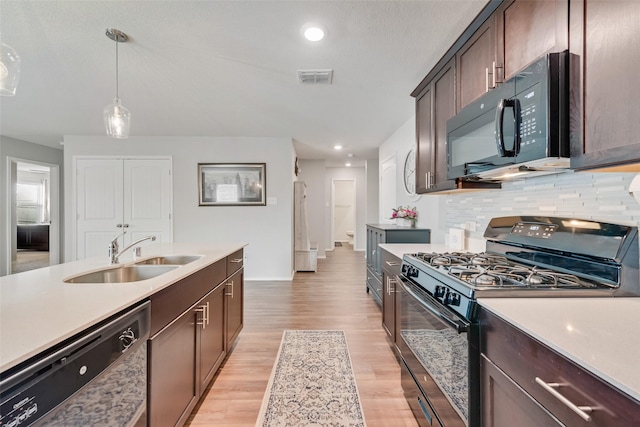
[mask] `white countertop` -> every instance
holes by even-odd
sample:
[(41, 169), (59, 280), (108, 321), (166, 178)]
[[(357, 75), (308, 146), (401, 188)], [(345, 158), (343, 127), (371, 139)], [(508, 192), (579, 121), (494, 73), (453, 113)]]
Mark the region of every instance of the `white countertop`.
[[(246, 246), (246, 244), (174, 244), (150, 244), (142, 246), (143, 255), (139, 260), (159, 255), (202, 255), (203, 258), (151, 279), (128, 283), (110, 284), (69, 284), (62, 281), (68, 277), (108, 267), (108, 256), (94, 258), (72, 262), (12, 275), (0, 277), (0, 373), (99, 322), (170, 285)], [(134, 262), (131, 253), (124, 253), (119, 265), (126, 265)]]
[(640, 401), (640, 369), (638, 365), (638, 356), (640, 352), (640, 341), (638, 337), (638, 325), (640, 325), (640, 298), (484, 298), (479, 300), (480, 305), (489, 310), (542, 343), (639, 401)]
[(379, 247), (396, 256), (401, 259), (405, 253), (430, 252), (436, 252), (441, 253), (450, 251), (445, 244), (414, 244), (396, 243), (391, 244), (379, 244)]

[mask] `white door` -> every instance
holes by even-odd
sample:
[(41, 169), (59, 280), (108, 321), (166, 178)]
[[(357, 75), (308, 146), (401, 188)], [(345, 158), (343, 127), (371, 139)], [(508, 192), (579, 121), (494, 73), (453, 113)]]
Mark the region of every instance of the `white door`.
[(126, 227), (127, 233), (125, 242), (129, 243), (146, 236), (151, 235), (156, 236), (156, 242), (171, 242), (171, 180), (170, 159), (144, 159), (142, 160), (124, 160), (124, 184), (123, 223)]
[(126, 231), (125, 235), (118, 241), (122, 247), (146, 235), (156, 235), (157, 241), (168, 242), (172, 240), (171, 206), (172, 206), (171, 163), (170, 159), (113, 159), (81, 159), (77, 160), (76, 211), (76, 260), (96, 256), (107, 256), (107, 248), (110, 241), (116, 236)]

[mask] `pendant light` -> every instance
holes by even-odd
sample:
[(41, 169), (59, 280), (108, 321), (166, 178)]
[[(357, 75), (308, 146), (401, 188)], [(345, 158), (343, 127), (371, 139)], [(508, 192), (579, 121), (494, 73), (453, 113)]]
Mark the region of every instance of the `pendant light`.
[(104, 109), (104, 121), (107, 134), (114, 138), (123, 139), (128, 138), (129, 134), (131, 115), (128, 109), (122, 106), (119, 96), (118, 87), (118, 44), (123, 43), (128, 41), (128, 35), (118, 29), (106, 29), (106, 36), (115, 41), (116, 51), (116, 95), (113, 104), (107, 105)]
[(20, 74), (20, 58), (12, 47), (4, 43), (0, 43), (0, 95), (7, 96), (13, 96), (15, 95)]

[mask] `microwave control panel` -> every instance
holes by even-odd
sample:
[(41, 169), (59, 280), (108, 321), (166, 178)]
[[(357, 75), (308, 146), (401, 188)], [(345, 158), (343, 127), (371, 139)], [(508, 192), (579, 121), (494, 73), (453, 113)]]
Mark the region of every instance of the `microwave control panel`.
[(525, 150), (530, 146), (535, 146), (536, 142), (544, 144), (545, 142), (544, 127), (541, 119), (539, 120), (540, 114), (544, 112), (544, 106), (540, 105), (540, 97), (541, 85), (538, 83), (518, 95), (518, 99), (520, 104), (520, 124), (519, 129), (521, 141), (521, 150)]

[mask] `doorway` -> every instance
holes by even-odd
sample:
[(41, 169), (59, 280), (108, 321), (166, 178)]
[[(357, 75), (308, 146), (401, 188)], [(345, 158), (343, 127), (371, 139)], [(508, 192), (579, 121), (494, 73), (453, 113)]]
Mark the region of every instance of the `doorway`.
[(356, 200), (356, 181), (351, 179), (339, 180), (332, 180), (332, 198), (333, 202), (332, 207), (332, 249), (338, 246), (347, 246), (354, 247), (355, 232)]
[(7, 252), (9, 259), (7, 265), (9, 274), (21, 272), (58, 264), (60, 259), (59, 242), (59, 225), (60, 221), (59, 212), (60, 203), (59, 198), (59, 165), (50, 164), (15, 158), (9, 158), (9, 187), (7, 204), (10, 208), (6, 226), (8, 231)]

